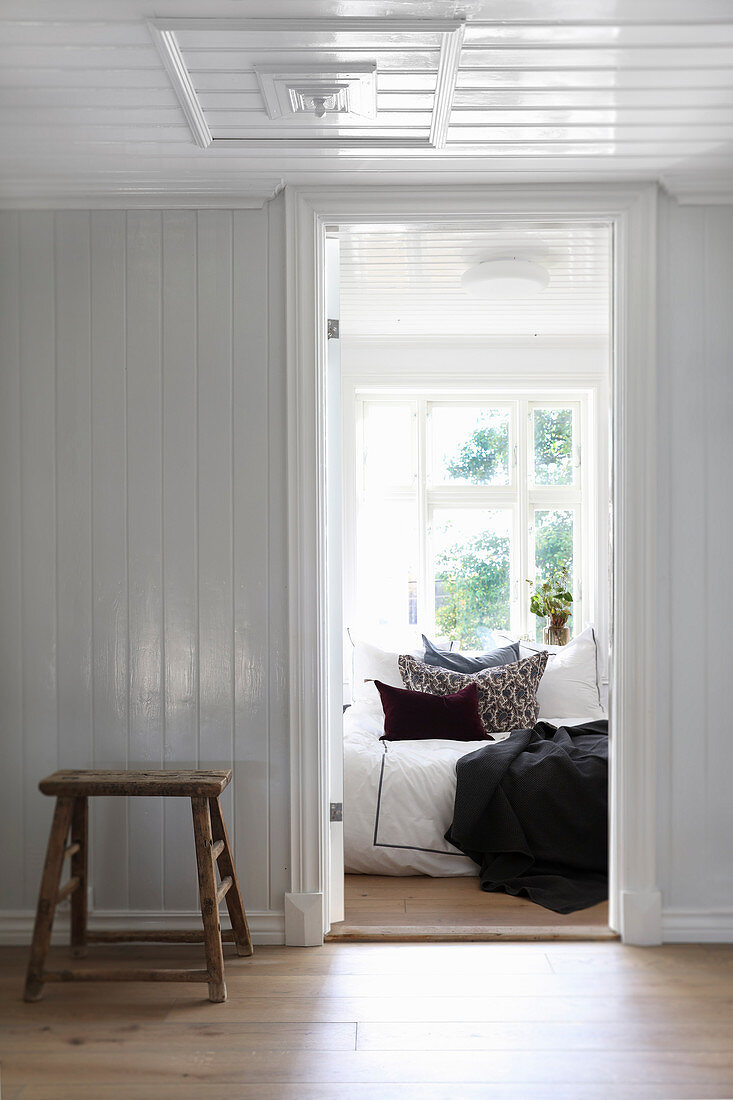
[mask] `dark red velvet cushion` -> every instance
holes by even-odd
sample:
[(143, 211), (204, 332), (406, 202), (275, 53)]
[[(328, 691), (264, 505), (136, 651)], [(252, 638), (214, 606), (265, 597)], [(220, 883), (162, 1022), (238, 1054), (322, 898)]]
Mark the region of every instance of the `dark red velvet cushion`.
[(463, 741), (492, 740), (485, 732), (478, 710), (478, 688), (475, 682), (453, 694), (441, 695), (393, 687), (376, 680), (375, 683), (380, 695), (385, 715), (385, 732), (381, 740), (416, 740), (439, 739)]

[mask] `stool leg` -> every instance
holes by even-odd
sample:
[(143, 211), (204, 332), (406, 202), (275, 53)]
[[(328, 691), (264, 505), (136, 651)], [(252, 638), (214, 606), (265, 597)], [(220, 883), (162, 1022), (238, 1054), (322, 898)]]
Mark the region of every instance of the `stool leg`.
[(65, 797), (58, 797), (48, 842), (38, 901), (32, 942), (24, 992), (24, 1001), (36, 1001), (40, 999), (43, 989), (43, 974), (45, 962), (48, 953), (67, 836), (70, 828), (74, 799)]
[(222, 878), (230, 875), (232, 884), (225, 897), (238, 956), (252, 956), (253, 948), (240, 889), (219, 799), (212, 797), (209, 801), (212, 826), (212, 833), (214, 841), (223, 841), (224, 847), (218, 859)]
[(213, 841), (209, 802), (207, 798), (195, 797), (191, 799), (201, 910), (204, 932), (204, 940), (206, 960), (209, 977), (209, 1000), (213, 1002), (225, 1002), (227, 997), (224, 979), (223, 955), (218, 910), (216, 876), (212, 849)]
[(71, 876), (79, 879), (79, 885), (71, 896), (71, 952), (73, 957), (84, 957), (87, 953), (86, 933), (87, 927), (87, 880), (88, 854), (88, 801), (86, 797), (75, 797), (71, 828), (71, 842), (79, 844), (79, 851), (73, 854), (71, 860)]

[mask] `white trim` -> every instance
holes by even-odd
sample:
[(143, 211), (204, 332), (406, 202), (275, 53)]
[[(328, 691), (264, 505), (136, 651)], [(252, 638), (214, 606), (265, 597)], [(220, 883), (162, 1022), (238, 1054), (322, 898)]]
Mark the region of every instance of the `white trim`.
[[(614, 327), (615, 352), (612, 388), (613, 591), (611, 624), (612, 656), (610, 677), (611, 733), (610, 749), (611, 799), (611, 922), (628, 942), (650, 945), (661, 941), (661, 897), (658, 890), (656, 845), (655, 692), (656, 466), (656, 264), (657, 188), (644, 186), (615, 222), (615, 290)], [(633, 929), (626, 926), (627, 913), (617, 907), (623, 894), (646, 897), (649, 903), (634, 909)]]
[(120, 176), (102, 180), (82, 177), (50, 179), (43, 181), (20, 178), (5, 178), (0, 185), (0, 209), (196, 209), (200, 208), (223, 209), (260, 209), (283, 189), (283, 181), (279, 178), (245, 178), (235, 183), (216, 178), (208, 180), (188, 180), (172, 179), (155, 181)]
[(661, 178), (661, 182), (667, 192), (681, 205), (733, 205), (733, 166), (724, 174), (676, 173), (664, 173)]
[[(168, 74), (196, 144), (202, 148), (236, 148), (292, 150), (305, 149), (355, 149), (370, 153), (386, 150), (431, 149), (444, 147), (447, 134), (465, 27), (465, 19), (447, 20), (405, 20), (371, 17), (342, 19), (228, 19), (207, 18), (179, 19), (173, 18), (148, 20), (148, 28)], [(213, 138), (175, 33), (180, 30), (246, 32), (268, 32), (274, 35), (286, 32), (325, 32), (336, 36), (348, 29), (350, 34), (404, 34), (409, 48), (409, 38), (418, 34), (439, 34), (441, 38), (431, 127), (428, 136), (409, 138), (388, 136), (326, 136), (304, 132), (302, 137), (282, 137), (275, 134), (264, 137)], [(329, 50), (319, 49), (318, 54), (338, 52), (338, 42)], [(269, 112), (267, 97), (263, 94), (264, 107)]]
[(671, 943), (733, 943), (733, 910), (665, 909), (662, 914), (663, 941)]
[[(289, 455), (291, 726), (291, 834), (294, 882), (309, 882), (293, 889), (328, 894), (328, 825), (325, 812), (329, 742), (328, 709), (324, 703), (327, 678), (324, 632), (327, 610), (324, 582), (328, 540), (323, 473), (322, 239), (325, 225), (511, 215), (540, 220), (551, 216), (608, 219), (615, 226), (617, 267), (616, 352), (614, 383), (615, 589), (615, 636), (611, 722), (612, 924), (628, 943), (661, 941), (657, 883), (655, 797), (654, 627), (656, 484), (655, 458), (656, 184), (600, 184), (468, 188), (286, 188), (288, 294), (287, 327)], [(626, 927), (621, 892), (650, 898), (643, 918)]]
[(196, 144), (202, 148), (209, 148), (213, 139), (197, 94), (180, 50), (173, 30), (163, 28), (155, 20), (150, 20), (147, 25), (155, 46), (163, 62)]
[[(97, 931), (114, 930), (127, 931), (133, 929), (156, 930), (165, 929), (178, 931), (201, 930), (201, 913), (194, 910), (161, 911), (143, 910), (89, 911), (89, 929)], [(247, 919), (253, 941), (256, 945), (277, 945), (285, 943), (285, 927), (283, 912), (247, 910)], [(28, 946), (31, 941), (35, 916), (35, 912), (31, 910), (5, 910), (0, 913), (0, 945)], [(69, 944), (69, 912), (59, 910), (54, 921), (52, 944)]]
[(526, 335), (467, 334), (463, 333), (448, 335), (423, 335), (398, 333), (383, 335), (367, 333), (349, 333), (347, 338), (349, 345), (365, 342), (370, 346), (383, 345), (455, 346), (486, 347), (551, 348), (595, 348), (607, 346), (609, 341), (606, 335), (585, 334), (549, 335), (536, 336)]
[(437, 149), (445, 148), (450, 121), (459, 66), (465, 31), (465, 20), (461, 20), (458, 26), (442, 35), (439, 65), (434, 96), (434, 102), (429, 139), (430, 145)]
[(457, 20), (419, 18), (411, 19), (372, 17), (309, 18), (185, 17), (159, 18), (152, 21), (159, 30), (214, 31), (270, 33), (289, 31), (302, 32), (353, 33), (371, 33), (436, 34), (448, 32), (456, 28)]
[(284, 897), (285, 943), (292, 947), (301, 947), (320, 946), (323, 941), (323, 926), (324, 896), (319, 893), (286, 893)]

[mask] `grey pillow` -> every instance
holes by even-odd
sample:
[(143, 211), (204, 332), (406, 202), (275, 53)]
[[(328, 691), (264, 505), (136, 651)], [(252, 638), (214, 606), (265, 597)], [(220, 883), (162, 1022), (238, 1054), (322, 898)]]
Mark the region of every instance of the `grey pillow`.
[(478, 708), (483, 726), (487, 734), (530, 728), (536, 723), (539, 713), (536, 693), (548, 659), (548, 652), (541, 652), (520, 661), (471, 674), (465, 674), (431, 666), (409, 655), (400, 655), (398, 661), (401, 677), (407, 689), (441, 695), (454, 694), (472, 681), (477, 684), (479, 696)]
[(519, 642), (515, 642), (504, 647), (498, 648), (477, 656), (468, 656), (459, 652), (449, 652), (440, 650), (429, 641), (426, 636), (422, 635), (425, 652), (424, 657), (424, 662), (429, 665), (463, 673), (474, 673), (486, 669), (514, 663), (520, 661)]

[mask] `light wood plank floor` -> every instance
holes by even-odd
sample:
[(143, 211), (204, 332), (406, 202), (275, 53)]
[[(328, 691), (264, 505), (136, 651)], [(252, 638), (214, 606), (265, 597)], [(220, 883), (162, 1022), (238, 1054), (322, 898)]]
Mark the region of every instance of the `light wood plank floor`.
[(558, 915), (526, 899), (481, 891), (476, 877), (438, 879), (418, 876), (408, 877), (351, 875), (345, 875), (345, 920), (333, 925), (328, 940), (374, 941), (389, 940), (523, 940), (574, 939), (593, 940), (614, 938), (608, 927), (608, 903), (566, 916)]
[[(316, 1100), (536, 1100), (682, 1100), (733, 1097), (733, 947), (675, 946), (637, 950), (616, 943), (550, 943), (360, 944), (333, 943), (314, 949), (258, 948), (253, 959), (237, 959), (227, 949), (227, 1003), (209, 1004), (204, 987), (166, 984), (73, 984), (48, 986), (39, 1004), (21, 1001), (25, 950), (0, 948), (0, 1050), (3, 1100)], [(88, 959), (185, 965), (198, 965), (199, 947), (146, 947), (96, 948)], [(57, 964), (69, 958), (66, 949), (54, 948)]]

